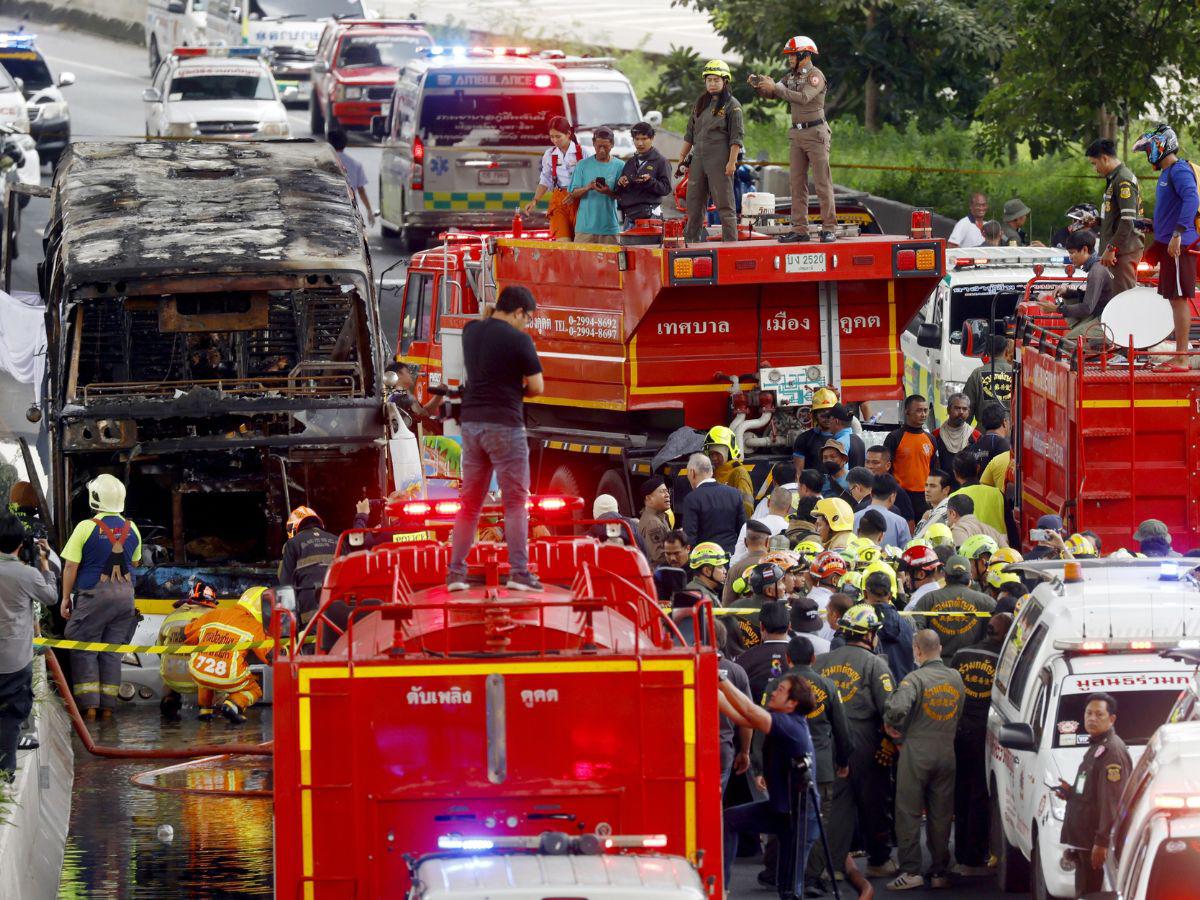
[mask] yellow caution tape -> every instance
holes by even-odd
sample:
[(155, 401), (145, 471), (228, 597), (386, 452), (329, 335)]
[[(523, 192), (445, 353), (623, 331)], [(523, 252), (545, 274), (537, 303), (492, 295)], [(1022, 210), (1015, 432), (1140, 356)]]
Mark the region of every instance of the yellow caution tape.
[[(38, 646), (57, 647), (63, 649), (96, 652), (137, 653), (161, 654), (165, 655), (174, 654), (186, 655), (198, 652), (214, 652), (268, 649), (275, 647), (275, 640), (229, 644), (225, 643), (189, 645), (185, 644), (141, 645), (119, 644), (52, 638), (35, 637), (32, 642)], [(307, 642), (315, 641), (315, 637), (309, 637)]]
[(899, 611), (901, 615), (912, 616), (935, 617), (945, 616), (950, 617), (965, 617), (969, 616), (990, 618), (995, 614), (990, 611), (964, 611), (954, 612), (930, 611)]

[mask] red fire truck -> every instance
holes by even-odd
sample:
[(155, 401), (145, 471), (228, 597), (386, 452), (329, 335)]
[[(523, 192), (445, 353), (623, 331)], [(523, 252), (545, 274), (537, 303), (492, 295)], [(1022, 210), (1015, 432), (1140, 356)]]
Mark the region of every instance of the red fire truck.
[[(439, 541), (397, 542), (385, 531), (347, 533), (327, 574), (319, 612), (306, 631), (319, 637), (317, 653), (301, 655), (298, 642), (285, 647), (274, 664), (276, 896), (292, 898), (404, 897), (421, 860), (438, 851), (482, 854), (554, 831), (597, 852), (656, 853), (668, 869), (696, 868), (710, 898), (722, 896), (717, 652), (711, 644), (685, 645), (675, 624), (659, 609), (648, 564), (635, 549), (578, 537), (533, 538), (529, 561), (547, 587), (537, 597), (500, 588), (508, 577), (505, 545), (479, 542), (467, 559), (474, 588), (450, 595), (444, 586), (451, 547)], [(457, 500), (396, 502), (387, 509), (392, 521), (445, 536), (457, 510)], [(530, 523), (549, 522), (580, 507), (578, 498), (534, 497)], [(689, 621), (695, 634), (712, 634), (710, 609), (702, 606)], [(548, 882), (537, 896), (577, 894)]]
[(898, 337), (944, 272), (944, 243), (938, 239), (865, 234), (828, 244), (784, 244), (748, 231), (738, 243), (683, 244), (677, 221), (643, 223), (630, 238), (645, 244), (614, 246), (584, 245), (491, 234), (448, 234), (441, 245), (413, 256), (404, 290), (398, 360), (421, 365), (420, 390), (463, 383), (462, 328), (506, 285), (526, 285), (539, 302), (532, 333), (545, 370), (546, 393), (527, 404), (535, 484), (547, 492), (586, 496), (609, 492), (632, 514), (633, 478), (658, 469), (667, 438), (682, 428), (704, 430), (727, 424), (741, 441), (755, 480), (760, 482), (773, 459), (790, 458), (793, 440), (804, 429), (813, 390), (826, 384), (839, 386), (843, 401), (902, 397), (903, 373)]

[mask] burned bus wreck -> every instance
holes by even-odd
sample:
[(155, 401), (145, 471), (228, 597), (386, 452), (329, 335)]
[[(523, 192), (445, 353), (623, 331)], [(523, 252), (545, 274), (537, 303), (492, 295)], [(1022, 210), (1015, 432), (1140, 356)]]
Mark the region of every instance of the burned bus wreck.
[(336, 159), (327, 147), (301, 143), (75, 143), (58, 169), (39, 280), (48, 311), (49, 353), (45, 413), (51, 441), (54, 524), (64, 540), (72, 523), (89, 514), (84, 483), (102, 471), (126, 481), (129, 513), (163, 550), (151, 596), (173, 597), (196, 568), (229, 574), (227, 590), (236, 590), (236, 571), (262, 570), (279, 556), (288, 509), (301, 503), (317, 508), (333, 531), (351, 525), (355, 499), (385, 491), (387, 438), (381, 387), (383, 353), (366, 239)]

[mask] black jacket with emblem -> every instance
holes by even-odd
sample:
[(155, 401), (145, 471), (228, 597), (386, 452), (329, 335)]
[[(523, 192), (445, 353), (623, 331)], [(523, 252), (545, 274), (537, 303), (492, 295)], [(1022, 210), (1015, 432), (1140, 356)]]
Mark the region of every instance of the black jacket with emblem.
[(911, 613), (934, 612), (942, 615), (925, 616), (917, 615), (913, 617), (916, 629), (930, 628), (936, 631), (942, 643), (942, 661), (949, 664), (957, 651), (978, 642), (984, 634), (986, 618), (974, 615), (978, 612), (993, 612), (996, 602), (990, 597), (963, 584), (949, 583), (944, 587), (926, 594), (907, 611)]
[(1113, 729), (1100, 736), (1090, 738), (1088, 749), (1076, 775), (1071, 796), (1067, 801), (1061, 837), (1064, 844), (1081, 849), (1089, 849), (1095, 846), (1107, 847), (1118, 803), (1132, 768), (1132, 763), (1126, 745)]
[(291, 586), (295, 592), (297, 607), (301, 613), (310, 614), (315, 610), (319, 599), (318, 595), (326, 572), (335, 555), (338, 537), (319, 527), (311, 526), (300, 531), (284, 545), (278, 572), (278, 583), (282, 586)]
[(980, 642), (957, 651), (952, 659), (951, 667), (958, 672), (963, 682), (965, 697), (964, 707), (959, 726), (959, 732), (985, 733), (992, 687), (995, 676), (997, 660), (1002, 646), (1001, 641), (988, 638)]

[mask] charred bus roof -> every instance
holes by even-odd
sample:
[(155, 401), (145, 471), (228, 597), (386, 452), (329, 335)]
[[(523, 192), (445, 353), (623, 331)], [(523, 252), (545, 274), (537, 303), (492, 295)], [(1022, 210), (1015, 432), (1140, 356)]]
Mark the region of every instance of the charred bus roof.
[(371, 284), (369, 256), (354, 205), (349, 202), (345, 176), (329, 147), (305, 142), (214, 143), (149, 141), (136, 143), (92, 142), (72, 144), (59, 168), (52, 200), (50, 243), (61, 242), (58, 271), (45, 274), (59, 282), (43, 286), (43, 293), (68, 299), (193, 290), (262, 290), (289, 286), (299, 288), (352, 284), (366, 296)]

